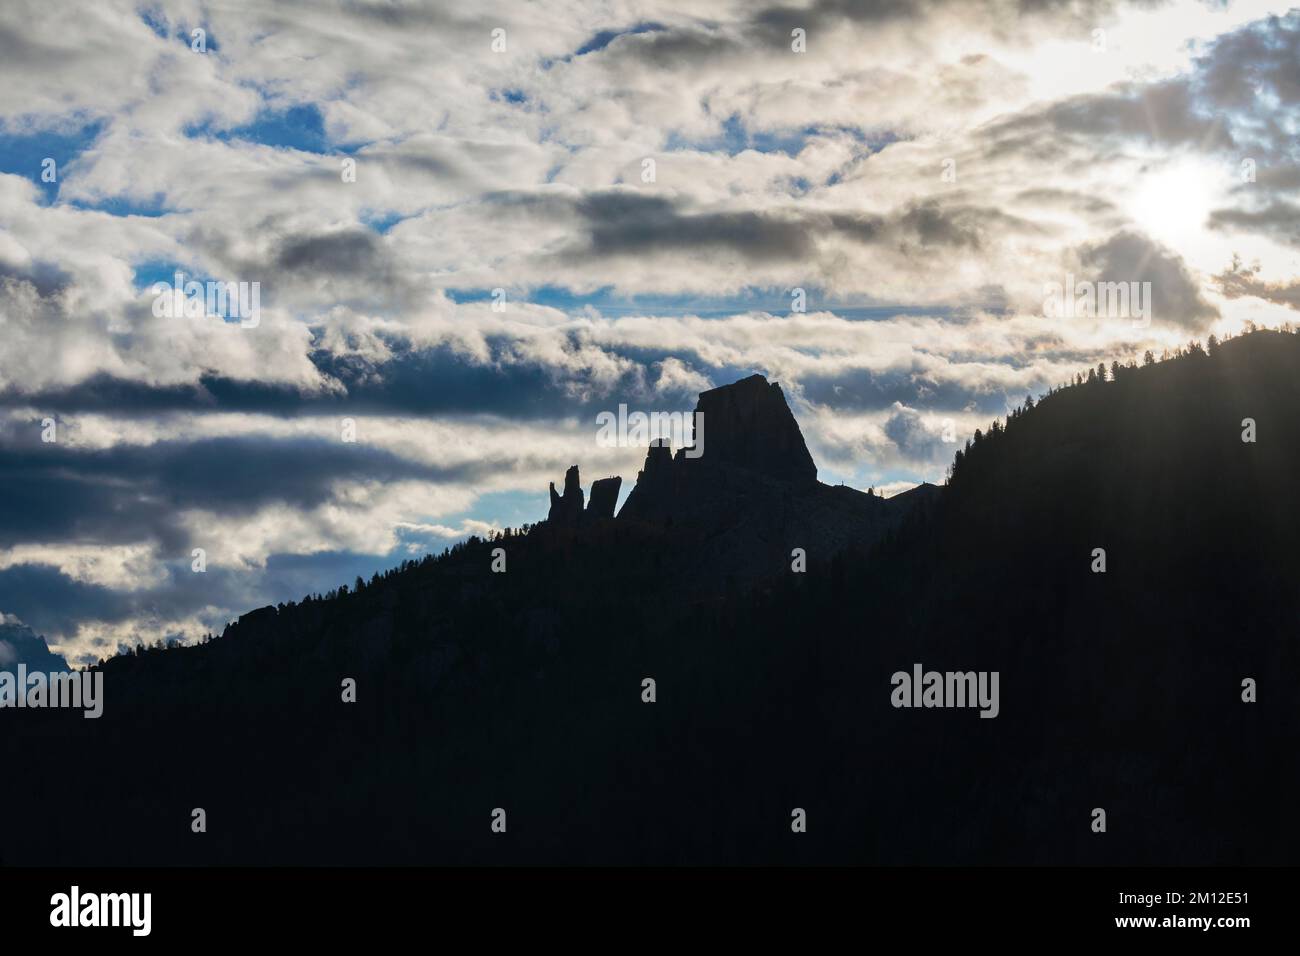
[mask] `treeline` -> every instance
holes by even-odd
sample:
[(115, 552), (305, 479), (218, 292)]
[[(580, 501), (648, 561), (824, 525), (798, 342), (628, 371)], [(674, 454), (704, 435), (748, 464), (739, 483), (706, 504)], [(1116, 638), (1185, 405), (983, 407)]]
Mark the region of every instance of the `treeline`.
[[(1140, 363), (1143, 368), (1170, 362), (1199, 361), (1215, 355), (1227, 343), (1262, 333), (1277, 335), (1295, 335), (1298, 331), (1288, 322), (1276, 330), (1258, 326), (1253, 322), (1247, 322), (1244, 330), (1240, 336), (1226, 335), (1221, 339), (1211, 333), (1203, 347), (1199, 340), (1192, 339), (1184, 346), (1163, 350), (1158, 358), (1151, 349), (1144, 352)], [(970, 439), (956, 453), (947, 473), (948, 485), (956, 480), (975, 449), (996, 440), (1022, 416), (1035, 407), (1035, 399), (1030, 394), (1022, 403), (1009, 411), (1005, 422), (994, 419), (986, 432), (977, 428)], [(1137, 358), (1131, 358), (1125, 363), (1114, 360), (1109, 367), (1103, 362), (1075, 375), (1073, 380), (1049, 389), (1038, 401), (1045, 402), (1071, 389), (1111, 382), (1125, 381), (1139, 369)]]

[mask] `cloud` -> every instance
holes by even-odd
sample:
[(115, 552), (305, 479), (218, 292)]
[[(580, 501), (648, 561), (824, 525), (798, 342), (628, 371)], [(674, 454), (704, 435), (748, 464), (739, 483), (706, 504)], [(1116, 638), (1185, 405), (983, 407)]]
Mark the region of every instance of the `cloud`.
[(1300, 204), (1280, 200), (1252, 209), (1218, 209), (1211, 214), (1210, 223), (1213, 228), (1229, 231), (1271, 235), (1287, 245), (1300, 248)]
[(1177, 253), (1136, 232), (1122, 231), (1101, 242), (1086, 245), (1077, 251), (1080, 267), (1092, 282), (1150, 282), (1152, 321), (1195, 330), (1202, 330), (1219, 317), (1219, 309), (1204, 298), (1200, 284)]
[(1244, 266), (1238, 257), (1234, 257), (1231, 266), (1213, 277), (1221, 294), (1230, 299), (1250, 297), (1280, 304), (1292, 309), (1300, 310), (1300, 278), (1288, 281), (1270, 282), (1259, 277), (1261, 268), (1258, 264), (1251, 267)]
[(1235, 144), (1223, 115), (1207, 110), (1188, 77), (1179, 77), (1152, 83), (1128, 83), (1106, 93), (1082, 95), (1024, 115), (1010, 118), (996, 127), (996, 135), (1003, 146), (1022, 143), (1027, 137), (1042, 138), (1049, 136), (1091, 149), (1101, 153), (1127, 143), (1143, 143), (1165, 147), (1194, 146), (1202, 150), (1232, 149)]
[(936, 458), (949, 459), (954, 449), (945, 446), (943, 439), (944, 422), (928, 419), (915, 409), (896, 404), (884, 427), (885, 435), (910, 458), (924, 460)]

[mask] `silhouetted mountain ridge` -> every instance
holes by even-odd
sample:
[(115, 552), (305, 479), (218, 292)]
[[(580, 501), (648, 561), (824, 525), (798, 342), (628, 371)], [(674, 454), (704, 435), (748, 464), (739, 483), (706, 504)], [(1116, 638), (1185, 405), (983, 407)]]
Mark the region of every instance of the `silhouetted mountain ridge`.
[[(1295, 476), (1300, 473), (1300, 336), (1262, 332), (1049, 394), (963, 448), (948, 485), (879, 536), (810, 552), (807, 573), (792, 573), (788, 553), (750, 585), (712, 560), (741, 551), (793, 484), (806, 487), (767, 528), (816, 530), (820, 516), (860, 507), (860, 494), (750, 467), (686, 466), (655, 494), (694, 494), (724, 471), (728, 490), (699, 509), (721, 528), (716, 552), (692, 522), (625, 514), (563, 531), (546, 525), (463, 543), (442, 556), (405, 564), (358, 589), (251, 613), (204, 646), (123, 656), (105, 663), (105, 716), (96, 722), (58, 713), (29, 713), (0, 738), (0, 761), (25, 770), (30, 786), (0, 790), (4, 818), (66, 818), (85, 811), (84, 780), (96, 780), (95, 812), (116, 825), (70, 836), (9, 834), (9, 862), (849, 862), (1258, 863), (1294, 861), (1300, 842), (1289, 800), (1300, 780), (1291, 752), (1300, 720), (1287, 695), (1300, 673), (1294, 630), (1299, 610)], [(1001, 673), (1001, 714), (893, 708), (890, 675), (917, 665)], [(219, 824), (201, 841), (188, 833), (189, 808), (203, 805)], [(509, 837), (489, 833), (491, 808), (510, 812)], [(789, 832), (791, 807), (808, 810), (808, 833)], [(1109, 833), (1090, 831), (1092, 808), (1108, 810)], [(342, 679), (357, 680), (358, 703), (341, 703)], [(1242, 679), (1258, 681), (1258, 703), (1242, 702)], [(656, 703), (642, 702), (644, 679), (656, 681)], [(507, 571), (492, 572), (495, 548), (506, 551)], [(684, 586), (702, 567), (709, 587)], [(772, 555), (790, 543), (773, 533)]]
[(45, 639), (14, 618), (0, 615), (0, 671), (16, 672), (18, 664), (23, 664), (31, 671), (39, 671), (45, 673), (67, 671), (69, 666), (63, 657), (50, 651)]
[[(690, 419), (697, 430), (689, 446), (673, 452), (665, 440), (652, 442), (636, 482), (614, 523), (621, 527), (637, 526), (641, 535), (667, 534), (674, 538), (677, 555), (671, 566), (676, 590), (694, 596), (718, 593), (725, 585), (746, 587), (789, 571), (795, 550), (824, 561), (849, 547), (867, 549), (901, 524), (913, 507), (932, 501), (940, 489), (928, 484), (907, 493), (888, 500), (844, 486), (829, 486), (817, 481), (817, 469), (779, 384), (756, 375), (702, 393)], [(591, 509), (583, 510), (578, 464), (567, 471), (563, 496), (551, 485), (551, 508), (545, 530), (552, 533), (581, 528), (588, 534), (592, 523)], [(593, 501), (604, 482), (622, 481), (616, 477), (593, 484)]]

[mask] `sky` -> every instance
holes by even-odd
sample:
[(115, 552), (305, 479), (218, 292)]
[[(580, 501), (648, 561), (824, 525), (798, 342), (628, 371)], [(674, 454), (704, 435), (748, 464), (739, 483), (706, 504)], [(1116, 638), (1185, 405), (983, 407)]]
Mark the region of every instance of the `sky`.
[[(632, 484), (645, 449), (598, 442), (601, 411), (690, 411), (699, 392), (757, 372), (782, 385), (825, 481), (893, 492), (942, 478), (955, 450), (976, 429), (1088, 367), (1298, 317), (1300, 292), (1300, 9), (1266, 2), (982, 0), (774, 3), (763, 0), (155, 3), (6, 0), (0, 7), (0, 613), (41, 633), (73, 663), (86, 663), (140, 642), (197, 640), (253, 608), (327, 590), (474, 535), (545, 518), (548, 484), (578, 463), (585, 483), (611, 473)], [(257, 314), (219, 307), (188, 315), (159, 290), (175, 276), (257, 290)], [(1075, 283), (1132, 283), (1150, 309), (1049, 308), (1049, 290)]]

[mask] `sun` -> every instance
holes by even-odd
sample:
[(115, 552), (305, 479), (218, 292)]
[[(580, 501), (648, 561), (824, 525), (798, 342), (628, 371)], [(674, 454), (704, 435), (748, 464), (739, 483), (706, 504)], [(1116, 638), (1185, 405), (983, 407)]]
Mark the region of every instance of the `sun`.
[(1178, 164), (1149, 169), (1143, 172), (1126, 210), (1130, 218), (1146, 233), (1171, 245), (1181, 243), (1204, 232), (1212, 208), (1215, 191), (1213, 173), (1200, 163), (1184, 162)]

